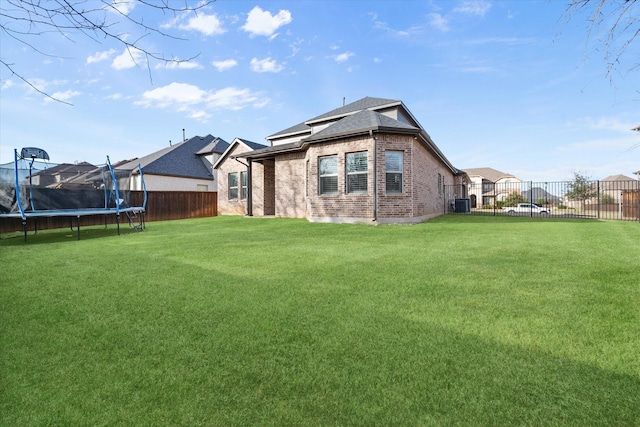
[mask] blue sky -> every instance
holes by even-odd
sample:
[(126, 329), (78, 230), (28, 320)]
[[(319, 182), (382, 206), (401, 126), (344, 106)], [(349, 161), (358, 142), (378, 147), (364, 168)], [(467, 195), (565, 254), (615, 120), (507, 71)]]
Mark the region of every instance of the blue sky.
[[(103, 164), (108, 154), (112, 161), (140, 157), (182, 140), (183, 132), (188, 136), (212, 134), (231, 142), (235, 136), (266, 144), (264, 137), (346, 103), (368, 96), (402, 100), (452, 163), (459, 168), (491, 167), (527, 180), (542, 181), (569, 180), (576, 171), (597, 180), (616, 173), (631, 176), (640, 169), (640, 133), (629, 130), (640, 125), (640, 70), (636, 68), (640, 41), (629, 47), (611, 80), (607, 75), (605, 53), (595, 36), (587, 44), (587, 17), (563, 18), (567, 1), (401, 1), (270, 1), (218, 0), (195, 15), (171, 15), (122, 2), (121, 11), (180, 39), (151, 34), (139, 41), (145, 49), (180, 59), (195, 58), (178, 66), (151, 60), (148, 68), (142, 56), (128, 54), (112, 40), (51, 32), (28, 40), (39, 52), (2, 34), (0, 55), (15, 71), (45, 92), (73, 106), (49, 100), (0, 65), (0, 163), (12, 161), (14, 148), (33, 146), (45, 149), (55, 163), (81, 161)], [(134, 41), (141, 34), (139, 29), (121, 19), (114, 28)]]

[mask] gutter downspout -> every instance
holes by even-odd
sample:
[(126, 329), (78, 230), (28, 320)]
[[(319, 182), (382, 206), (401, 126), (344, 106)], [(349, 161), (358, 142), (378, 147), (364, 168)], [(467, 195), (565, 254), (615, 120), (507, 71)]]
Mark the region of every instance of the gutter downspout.
[[(252, 216), (252, 193), (251, 188), (252, 186), (251, 181), (251, 170), (252, 170), (251, 166), (252, 162), (251, 158), (247, 158), (248, 164), (241, 161), (236, 157), (231, 157), (239, 163), (247, 167), (247, 216)], [(239, 182), (240, 190), (243, 183)]]
[(377, 164), (377, 137), (373, 137), (373, 130), (370, 130), (369, 133), (370, 136), (373, 140), (373, 162), (374, 190), (374, 194), (373, 217), (372, 222), (377, 222), (378, 202), (378, 187)]
[(247, 216), (253, 216), (252, 209), (252, 160), (251, 158), (247, 158), (248, 163), (247, 168)]

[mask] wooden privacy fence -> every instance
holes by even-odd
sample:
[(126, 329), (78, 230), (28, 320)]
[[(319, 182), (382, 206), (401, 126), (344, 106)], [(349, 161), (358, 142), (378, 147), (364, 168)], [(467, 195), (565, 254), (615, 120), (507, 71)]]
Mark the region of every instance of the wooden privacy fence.
[[(147, 203), (145, 217), (145, 221), (158, 221), (194, 218), (213, 217), (217, 216), (217, 192), (152, 191), (147, 193)], [(32, 217), (27, 223), (29, 231), (33, 230), (37, 226), (38, 230), (75, 227), (77, 223), (77, 217), (44, 217), (38, 218), (36, 223)], [(80, 226), (86, 226), (112, 224), (116, 223), (115, 215), (89, 215), (80, 217)], [(0, 233), (23, 231), (21, 218), (0, 218)], [(141, 206), (143, 202), (143, 191), (130, 191), (130, 206)], [(130, 222), (127, 214), (121, 214), (120, 225), (126, 225)]]

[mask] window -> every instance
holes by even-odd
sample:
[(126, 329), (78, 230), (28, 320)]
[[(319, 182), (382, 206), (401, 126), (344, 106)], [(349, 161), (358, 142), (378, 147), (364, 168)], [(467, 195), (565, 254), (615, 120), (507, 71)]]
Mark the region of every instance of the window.
[(442, 176), (439, 172), (438, 174), (438, 193), (441, 194), (442, 194), (443, 190), (443, 183)]
[(347, 153), (346, 158), (347, 193), (367, 193), (368, 177), (368, 169), (367, 152), (360, 152), (356, 153)]
[(238, 198), (238, 174), (236, 173), (229, 173), (228, 176), (228, 196), (229, 200), (237, 200)]
[(395, 151), (386, 151), (385, 154), (386, 188), (386, 194), (402, 194), (403, 164), (403, 152)]
[(247, 199), (247, 172), (240, 172), (241, 188), (241, 193), (240, 198), (244, 200), (245, 199)]
[(319, 192), (321, 195), (326, 194), (338, 194), (338, 158), (335, 154), (334, 156), (328, 156), (319, 158)]

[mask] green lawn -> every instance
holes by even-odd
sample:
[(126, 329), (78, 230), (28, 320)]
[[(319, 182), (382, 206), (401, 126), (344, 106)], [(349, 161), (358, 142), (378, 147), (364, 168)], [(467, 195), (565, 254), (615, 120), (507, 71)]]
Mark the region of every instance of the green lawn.
[(414, 226), (314, 224), (302, 220), (231, 217), (148, 223), (146, 232), (115, 234), (115, 229), (85, 228), (79, 242), (71, 230), (42, 231), (25, 243), (20, 238), (0, 240), (0, 426), (192, 426), (301, 425), (318, 426), (445, 426), (526, 425), (625, 426), (640, 425), (640, 223), (575, 220), (448, 216)]

